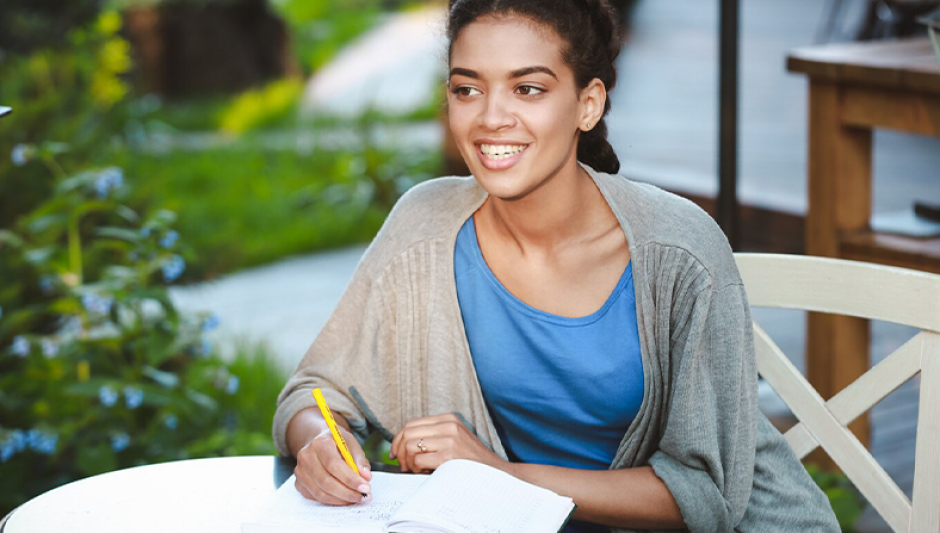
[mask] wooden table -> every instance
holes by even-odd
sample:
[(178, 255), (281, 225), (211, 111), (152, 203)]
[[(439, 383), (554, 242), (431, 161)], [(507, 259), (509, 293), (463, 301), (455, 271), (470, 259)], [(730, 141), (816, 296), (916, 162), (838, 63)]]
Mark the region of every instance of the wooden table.
[[(788, 71), (806, 74), (809, 79), (809, 107), (808, 210), (806, 222), (806, 253), (813, 255), (867, 261), (940, 273), (940, 239), (922, 239), (877, 233), (869, 229), (872, 210), (872, 138), (874, 129), (883, 128), (920, 135), (940, 136), (940, 68), (927, 38), (910, 40), (817, 46), (794, 50), (788, 57)], [(824, 398), (829, 398), (869, 369), (870, 334), (868, 321), (855, 318), (809, 313), (807, 336), (807, 377)], [(851, 426), (864, 444), (869, 444), (870, 426), (864, 415)]]
[(171, 532), (238, 532), (243, 521), (252, 517), (266, 500), (293, 472), (294, 460), (265, 456), (189, 460), (125, 469), (80, 480), (49, 491), (29, 501), (11, 513), (0, 529), (2, 533), (42, 533)]

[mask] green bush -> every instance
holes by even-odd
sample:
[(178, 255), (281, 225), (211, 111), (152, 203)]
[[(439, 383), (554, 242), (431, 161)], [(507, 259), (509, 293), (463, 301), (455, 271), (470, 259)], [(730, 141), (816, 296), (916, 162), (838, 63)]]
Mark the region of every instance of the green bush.
[(812, 464), (808, 464), (807, 469), (813, 479), (827, 496), (835, 513), (842, 531), (849, 532), (854, 531), (854, 526), (865, 507), (866, 503), (862, 496), (845, 475), (840, 472), (825, 471)]
[(0, 516), (32, 496), (68, 481), (124, 467), (169, 460), (230, 454), (274, 453), (269, 431), (276, 395), (285, 378), (258, 350), (247, 352), (228, 365), (215, 355), (203, 334), (218, 323), (214, 317), (181, 315), (168, 297), (166, 285), (181, 277), (189, 254), (174, 227), (175, 214), (162, 210), (143, 220), (123, 202), (127, 192), (121, 169), (112, 167), (82, 173), (58, 182), (51, 198), (18, 222), (15, 229), (0, 231), (0, 279), (16, 281), (0, 285)]
[[(13, 115), (0, 121), (0, 228), (10, 228), (15, 220), (45, 200), (51, 193), (54, 175), (61, 179), (65, 173), (58, 165), (81, 167), (88, 161), (101, 158), (114, 134), (121, 131), (126, 118), (123, 104), (130, 89), (122, 77), (131, 67), (130, 46), (119, 34), (122, 20), (116, 12), (108, 11), (101, 14), (93, 23), (65, 33), (64, 44), (39, 49), (24, 55), (6, 54), (0, 58), (0, 103), (14, 107)], [(26, 146), (55, 145), (57, 141), (68, 141), (68, 151), (55, 159), (44, 157), (29, 157)]]
[(229, 134), (236, 135), (249, 131), (274, 126), (292, 125), (298, 112), (298, 105), (303, 87), (302, 81), (295, 78), (284, 78), (270, 83), (260, 88), (247, 91), (235, 98), (229, 106), (221, 112), (219, 126), (222, 131)]

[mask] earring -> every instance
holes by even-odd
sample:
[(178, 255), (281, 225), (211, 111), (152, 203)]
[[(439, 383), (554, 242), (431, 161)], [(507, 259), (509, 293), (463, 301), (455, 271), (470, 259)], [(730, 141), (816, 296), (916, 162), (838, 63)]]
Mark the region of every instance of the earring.
[(591, 129), (594, 123), (588, 123), (586, 126), (586, 131), (592, 130)]

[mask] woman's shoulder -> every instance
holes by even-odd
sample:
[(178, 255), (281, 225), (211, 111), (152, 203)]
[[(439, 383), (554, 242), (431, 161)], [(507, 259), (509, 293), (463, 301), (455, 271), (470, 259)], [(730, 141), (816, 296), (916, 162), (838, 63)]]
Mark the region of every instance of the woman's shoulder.
[(446, 176), (427, 180), (412, 187), (402, 195), (393, 207), (379, 232), (373, 240), (365, 256), (372, 267), (382, 269), (390, 260), (416, 245), (445, 238), (454, 237), (459, 228), (473, 213), (485, 198), (485, 193), (472, 176)]
[(485, 198), (486, 193), (472, 176), (446, 176), (427, 180), (414, 186), (404, 193), (394, 206), (385, 223), (389, 230), (402, 235), (406, 240), (424, 240), (430, 238), (449, 236), (476, 210)]
[(485, 197), (485, 193), (473, 176), (444, 176), (427, 180), (415, 185), (405, 192), (397, 202), (389, 216), (406, 219), (433, 217), (446, 219), (453, 218), (455, 211), (461, 211), (471, 208)]
[(731, 284), (739, 284), (740, 280), (732, 249), (726, 236), (713, 217), (692, 201), (651, 184), (635, 181), (621, 175), (608, 175), (601, 180), (606, 182), (608, 199), (616, 215), (627, 223), (635, 249), (645, 256), (659, 264), (682, 262), (692, 268), (706, 271), (714, 289)]

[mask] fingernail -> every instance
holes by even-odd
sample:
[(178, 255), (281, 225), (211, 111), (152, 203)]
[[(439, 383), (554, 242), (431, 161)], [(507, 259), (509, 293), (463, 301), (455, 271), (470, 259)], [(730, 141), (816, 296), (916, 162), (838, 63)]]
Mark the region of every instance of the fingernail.
[(371, 490), (370, 486), (367, 484), (362, 484), (358, 486), (358, 490), (362, 493), (365, 498)]

